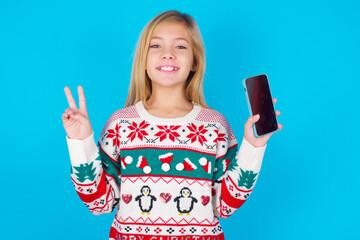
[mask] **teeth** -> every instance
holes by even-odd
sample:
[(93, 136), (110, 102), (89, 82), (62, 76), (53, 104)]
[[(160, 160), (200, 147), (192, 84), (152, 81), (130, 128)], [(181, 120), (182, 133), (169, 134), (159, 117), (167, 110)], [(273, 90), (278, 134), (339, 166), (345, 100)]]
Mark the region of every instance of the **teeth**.
[(160, 69), (163, 71), (174, 71), (178, 70), (178, 68), (169, 66), (165, 66), (167, 67), (161, 67)]

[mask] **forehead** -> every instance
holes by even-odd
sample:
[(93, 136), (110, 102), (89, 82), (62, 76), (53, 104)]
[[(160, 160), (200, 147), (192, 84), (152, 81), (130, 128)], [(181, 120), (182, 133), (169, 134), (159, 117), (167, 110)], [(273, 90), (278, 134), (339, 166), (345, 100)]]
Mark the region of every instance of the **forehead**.
[(189, 42), (191, 41), (191, 38), (185, 23), (177, 22), (165, 22), (156, 27), (151, 37), (151, 39), (167, 39), (172, 40), (181, 39), (185, 40)]

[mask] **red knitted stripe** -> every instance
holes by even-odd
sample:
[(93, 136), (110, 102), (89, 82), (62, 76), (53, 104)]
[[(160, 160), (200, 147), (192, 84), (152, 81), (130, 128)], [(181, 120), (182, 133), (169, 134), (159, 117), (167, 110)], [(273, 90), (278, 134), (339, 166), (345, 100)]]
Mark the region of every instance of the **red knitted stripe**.
[(106, 194), (106, 183), (105, 174), (103, 171), (103, 173), (96, 192), (92, 194), (83, 194), (79, 192), (77, 192), (79, 196), (83, 202), (90, 203), (97, 199), (98, 199), (105, 194)]
[(118, 240), (130, 240), (134, 239), (149, 240), (163, 240), (167, 239), (186, 240), (193, 240), (198, 239), (204, 240), (202, 239), (211, 240), (225, 240), (224, 235), (223, 233), (222, 233), (218, 235), (182, 235), (158, 235), (160, 236), (152, 235), (132, 234), (119, 233), (116, 229), (112, 227), (110, 231), (110, 238)]
[(222, 182), (221, 190), (222, 198), (227, 205), (233, 208), (238, 208), (247, 200), (243, 200), (239, 199), (233, 197), (229, 191), (226, 185), (225, 178), (224, 178)]
[[(166, 179), (172, 179), (170, 180), (179, 179), (179, 181), (184, 181), (181, 179), (185, 179), (200, 181), (209, 182), (209, 185), (212, 180), (210, 179), (201, 178), (187, 177), (176, 175), (152, 175), (146, 174), (140, 175), (142, 174), (137, 174), (135, 175), (121, 175), (122, 183), (123, 183), (128, 180), (133, 182), (133, 181), (129, 179), (134, 178), (135, 178), (136, 182), (138, 180), (145, 182), (152, 178), (164, 178), (168, 181), (170, 181)], [(163, 180), (165, 181), (164, 179)], [(157, 183), (157, 180), (156, 181)]]
[(186, 147), (182, 147), (164, 146), (156, 145), (158, 146), (150, 146), (142, 145), (144, 146), (128, 147), (127, 148), (123, 147), (119, 150), (121, 151), (128, 150), (148, 149), (152, 149), (169, 150), (183, 150), (197, 152), (203, 154), (209, 155), (211, 156), (215, 156), (215, 154), (214, 152), (210, 152), (202, 151), (199, 149), (192, 148)]
[(95, 181), (87, 184), (81, 184), (76, 181), (78, 180), (75, 180), (71, 175), (71, 178), (74, 184), (76, 184), (78, 186), (88, 187), (94, 185), (95, 183)]
[(236, 190), (247, 193), (252, 192), (253, 189), (247, 190), (243, 190), (238, 187), (235, 183), (233, 179), (230, 177), (228, 177), (231, 182), (236, 189)]

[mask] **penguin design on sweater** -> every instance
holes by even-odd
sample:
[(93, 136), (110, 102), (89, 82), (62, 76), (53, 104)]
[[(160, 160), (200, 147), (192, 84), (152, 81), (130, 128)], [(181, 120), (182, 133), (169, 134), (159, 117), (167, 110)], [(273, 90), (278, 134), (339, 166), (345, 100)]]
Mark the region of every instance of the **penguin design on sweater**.
[(177, 210), (178, 210), (180, 214), (178, 215), (184, 215), (182, 214), (190, 215), (190, 213), (195, 205), (193, 204), (198, 202), (197, 199), (192, 196), (192, 193), (190, 189), (186, 187), (183, 187), (180, 192), (181, 196), (177, 196), (174, 200), (174, 202), (177, 202)]
[(151, 193), (151, 189), (146, 185), (145, 185), (140, 189), (141, 195), (138, 195), (135, 199), (135, 201), (139, 201), (139, 205), (140, 209), (144, 215), (145, 211), (148, 215), (149, 214), (153, 207), (153, 201), (156, 201), (156, 197), (150, 194)]

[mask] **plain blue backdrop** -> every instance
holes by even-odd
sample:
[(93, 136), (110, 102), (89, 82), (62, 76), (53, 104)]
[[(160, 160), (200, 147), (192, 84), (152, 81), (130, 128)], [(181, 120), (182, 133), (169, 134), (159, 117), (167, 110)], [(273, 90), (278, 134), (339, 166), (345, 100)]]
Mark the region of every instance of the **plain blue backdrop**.
[(132, 1), (39, 1), (2, 1), (0, 5), (1, 154), (0, 239), (107, 239), (114, 214), (93, 216), (77, 196), (70, 179), (70, 163), (61, 116), (68, 104), (62, 88), (68, 85), (75, 93), (77, 84), (84, 87), (90, 119), (97, 139), (110, 114), (124, 105), (128, 90), (133, 54), (139, 34), (148, 21), (162, 11), (174, 9), (191, 14), (198, 23), (205, 42), (207, 62), (204, 88), (207, 104), (226, 115), (239, 141), (243, 135), (243, 126), (249, 115), (242, 85), (243, 78), (263, 73), (268, 73), (274, 97), (278, 98), (277, 109), (281, 111), (279, 121), (285, 128), (270, 139), (256, 187), (248, 201), (231, 218), (221, 221), (227, 240), (248, 239), (360, 239), (359, 177), (359, 82), (360, 4), (354, 0), (330, 1), (289, 1), (283, 0), (263, 1)]

